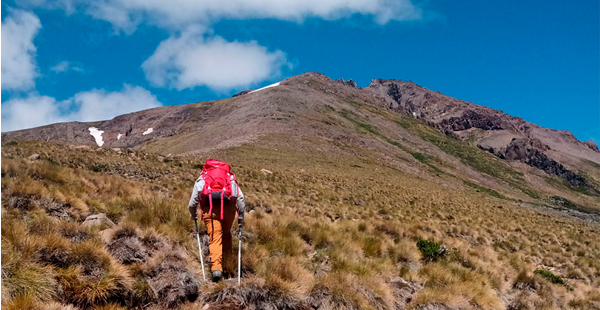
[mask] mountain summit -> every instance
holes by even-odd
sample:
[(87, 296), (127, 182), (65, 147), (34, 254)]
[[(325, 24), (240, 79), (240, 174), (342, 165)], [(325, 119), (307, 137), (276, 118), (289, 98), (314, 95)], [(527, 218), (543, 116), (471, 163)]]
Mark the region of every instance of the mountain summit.
[[(571, 199), (586, 204), (590, 195), (597, 196), (600, 188), (600, 152), (594, 142), (577, 140), (570, 132), (544, 128), (493, 109), (453, 98), (410, 82), (387, 79), (374, 79), (367, 88), (358, 88), (352, 80), (333, 80), (319, 73), (312, 72), (292, 77), (260, 89), (242, 92), (229, 99), (163, 107), (122, 115), (106, 121), (61, 123), (1, 134), (3, 141), (32, 140), (65, 142), (71, 144), (95, 145), (108, 148), (131, 148), (173, 155), (184, 155), (237, 146), (271, 137), (280, 137), (270, 142), (285, 144), (298, 139), (320, 141), (314, 147), (349, 153), (356, 146), (364, 147), (390, 159), (389, 163), (415, 171), (425, 166), (436, 171), (455, 170), (467, 173), (487, 186), (505, 191), (519, 183), (542, 190), (548, 195), (558, 187)], [(476, 154), (487, 159), (481, 152), (487, 152), (505, 161), (507, 166), (525, 175), (512, 181), (491, 172), (491, 168), (468, 157)], [(516, 187), (532, 198), (531, 192), (522, 186)], [(426, 163), (415, 153), (430, 159)], [(405, 159), (413, 163), (404, 162), (393, 157)]]

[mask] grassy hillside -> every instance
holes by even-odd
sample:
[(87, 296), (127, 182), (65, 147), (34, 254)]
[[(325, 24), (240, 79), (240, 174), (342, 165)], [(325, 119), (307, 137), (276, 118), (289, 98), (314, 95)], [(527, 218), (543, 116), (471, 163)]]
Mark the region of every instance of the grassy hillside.
[[(265, 137), (256, 143), (199, 155), (171, 158), (141, 151), (80, 148), (52, 143), (20, 142), (2, 146), (2, 308), (6, 309), (99, 309), (152, 308), (211, 309), (422, 309), (426, 306), (456, 309), (597, 309), (600, 304), (600, 228), (597, 223), (588, 223), (552, 213), (541, 213), (501, 198), (505, 195), (473, 183), (457, 182), (448, 185), (410, 174), (366, 149), (357, 148), (354, 154), (332, 152), (321, 138), (292, 139), (282, 145), (282, 137)], [(247, 198), (248, 213), (243, 238), (242, 287), (230, 280), (217, 284), (203, 283), (192, 222), (186, 208), (192, 185), (200, 171), (198, 167), (208, 157), (217, 157), (232, 164)], [(344, 115), (348, 125), (364, 127), (364, 134), (374, 135), (392, 147), (411, 147), (398, 143), (380, 128), (362, 126), (360, 116)], [(83, 226), (86, 216), (104, 212), (117, 225)], [(432, 155), (412, 153), (413, 158), (428, 167), (451, 171)], [(486, 172), (506, 181), (520, 182), (519, 176), (502, 170)], [(430, 142), (454, 153), (452, 142), (434, 140)], [(397, 127), (415, 131), (414, 123)], [(40, 159), (27, 159), (34, 153), (40, 154)], [(479, 165), (472, 159), (463, 159), (470, 165)], [(484, 169), (497, 169), (486, 161)]]

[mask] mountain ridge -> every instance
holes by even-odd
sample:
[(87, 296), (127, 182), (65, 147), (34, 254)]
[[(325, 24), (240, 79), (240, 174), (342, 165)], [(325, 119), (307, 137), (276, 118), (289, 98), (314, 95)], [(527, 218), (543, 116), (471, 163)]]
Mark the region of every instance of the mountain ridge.
[[(125, 114), (106, 121), (61, 123), (1, 134), (3, 141), (32, 140), (65, 142), (72, 144), (99, 145), (92, 133), (102, 131), (102, 148), (135, 148), (176, 156), (232, 147), (258, 140), (262, 137), (275, 135), (324, 138), (330, 147), (342, 143), (335, 151), (347, 152), (354, 145), (361, 145), (377, 151), (383, 156), (392, 152), (401, 152), (406, 160), (420, 162), (412, 164), (396, 163), (401, 168), (414, 170), (417, 164), (421, 170), (424, 159), (419, 154), (431, 157), (430, 161), (438, 161), (437, 165), (430, 162), (424, 165), (436, 171), (444, 171), (444, 165), (453, 165), (455, 169), (464, 170), (475, 165), (477, 170), (483, 170), (485, 174), (475, 177), (482, 182), (489, 183), (484, 176), (490, 173), (484, 164), (475, 164), (464, 154), (448, 153), (440, 136), (424, 136), (423, 128), (418, 132), (408, 127), (411, 122), (422, 123), (446, 136), (490, 153), (520, 170), (514, 163), (519, 162), (539, 170), (533, 183), (563, 182), (571, 189), (593, 195), (600, 194), (600, 154), (593, 149), (594, 144), (579, 141), (569, 132), (545, 128), (491, 108), (460, 100), (426, 88), (409, 81), (386, 79), (373, 79), (369, 86), (359, 89), (352, 80), (335, 80), (316, 72), (309, 72), (254, 91), (245, 91), (226, 99), (162, 107)], [(548, 175), (556, 176), (563, 181), (550, 180)]]
[[(595, 187), (576, 172), (587, 160), (600, 165), (600, 154), (595, 143), (578, 141), (570, 132), (544, 128), (498, 110), (457, 99), (407, 81), (388, 79), (374, 79), (366, 88), (357, 88), (353, 81), (338, 80), (334, 81), (321, 73), (310, 72), (285, 79), (275, 87), (268, 87), (254, 91), (244, 91), (228, 99), (162, 107), (121, 115), (109, 120), (85, 123), (79, 122), (68, 122), (12, 132), (2, 133), (3, 140), (48, 140), (91, 145), (96, 143), (89, 129), (93, 127), (102, 131), (102, 147), (139, 147), (157, 140), (164, 140), (177, 135), (189, 136), (190, 141), (197, 141), (197, 147), (171, 147), (166, 152), (173, 154), (195, 151), (206, 146), (225, 147), (250, 141), (263, 134), (287, 132), (286, 128), (273, 122), (273, 118), (281, 120), (311, 114), (307, 108), (289, 107), (290, 102), (303, 104), (302, 95), (311, 93), (316, 105), (310, 105), (313, 110), (333, 95), (349, 100), (357, 100), (420, 120), (448, 135), (467, 142), (500, 158), (520, 162), (563, 178), (573, 186), (581, 186), (598, 191)], [(223, 124), (228, 124), (237, 135), (224, 135), (221, 131), (227, 131)], [(312, 131), (299, 122), (294, 122), (297, 130)], [(208, 136), (214, 139), (198, 139), (194, 132)], [(315, 134), (321, 134), (324, 129), (320, 127)], [(288, 92), (272, 96), (273, 89), (277, 93)], [(323, 94), (314, 94), (315, 89)]]

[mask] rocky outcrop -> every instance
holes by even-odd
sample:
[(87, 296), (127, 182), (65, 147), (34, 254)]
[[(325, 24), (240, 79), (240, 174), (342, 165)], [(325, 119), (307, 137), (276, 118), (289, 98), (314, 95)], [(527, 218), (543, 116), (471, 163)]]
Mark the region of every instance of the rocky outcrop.
[(335, 81), (336, 82), (353, 88), (357, 88), (357, 83), (351, 79), (349, 80), (345, 80), (342, 78)]
[(528, 165), (542, 170), (549, 174), (556, 175), (566, 180), (572, 187), (578, 187), (593, 188), (593, 186), (582, 176), (568, 169), (560, 163), (548, 157), (543, 151), (550, 148), (536, 139), (514, 138), (506, 147), (498, 148), (485, 147), (478, 145), (481, 148), (486, 150), (503, 159), (518, 161), (522, 162)]
[(441, 121), (438, 126), (444, 131), (460, 131), (472, 128), (477, 128), (485, 130), (498, 130), (505, 129), (505, 125), (503, 125), (503, 120), (497, 115), (490, 113), (482, 113), (471, 110), (467, 110), (459, 117), (452, 117)]
[[(565, 179), (573, 187), (591, 187), (590, 183), (583, 177), (565, 167), (565, 165), (578, 166), (582, 162), (577, 158), (582, 158), (600, 164), (599, 147), (591, 141), (581, 142), (570, 132), (543, 128), (517, 117), (513, 117), (500, 111), (456, 99), (406, 81), (383, 79), (374, 79), (366, 90), (386, 102), (385, 108), (421, 119), (427, 124), (452, 137), (466, 140), (475, 145), (494, 154), (502, 159), (520, 161), (549, 173)], [(516, 140), (510, 140), (509, 136), (515, 136)], [(553, 154), (547, 153), (552, 148)]]
[(589, 148), (598, 153), (600, 153), (600, 150), (597, 144), (592, 141), (583, 141), (583, 144), (587, 146)]

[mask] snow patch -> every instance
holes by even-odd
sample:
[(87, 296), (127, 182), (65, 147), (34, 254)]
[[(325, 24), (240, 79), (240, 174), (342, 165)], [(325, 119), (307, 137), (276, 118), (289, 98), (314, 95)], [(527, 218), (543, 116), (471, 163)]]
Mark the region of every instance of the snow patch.
[(279, 82), (272, 84), (255, 90), (248, 92), (251, 93), (252, 93), (260, 91), (268, 88), (275, 87), (280, 85), (280, 82)]
[(96, 142), (98, 146), (102, 146), (104, 143), (102, 136), (102, 133), (103, 135), (104, 131), (99, 130), (95, 127), (91, 127), (87, 129), (89, 130), (91, 135), (95, 138), (95, 142)]
[(117, 136), (117, 140), (121, 140), (119, 139), (123, 136), (122, 135), (120, 132)]
[(147, 130), (143, 132), (143, 135), (145, 135), (149, 134), (153, 132), (153, 128), (151, 127), (152, 128), (148, 128)]

